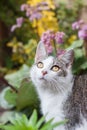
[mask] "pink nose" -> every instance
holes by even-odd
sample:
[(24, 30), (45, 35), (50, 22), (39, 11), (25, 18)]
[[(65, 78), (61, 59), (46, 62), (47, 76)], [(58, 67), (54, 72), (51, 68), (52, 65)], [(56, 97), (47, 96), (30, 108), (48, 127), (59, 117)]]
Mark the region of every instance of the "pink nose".
[(43, 76), (47, 74), (47, 71), (42, 71)]

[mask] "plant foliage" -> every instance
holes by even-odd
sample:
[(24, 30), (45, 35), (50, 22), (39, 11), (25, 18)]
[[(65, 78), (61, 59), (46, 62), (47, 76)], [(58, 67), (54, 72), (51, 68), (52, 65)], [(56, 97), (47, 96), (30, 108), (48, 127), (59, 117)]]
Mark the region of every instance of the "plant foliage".
[(67, 120), (56, 123), (53, 123), (53, 119), (49, 120), (48, 122), (44, 123), (45, 121), (45, 117), (41, 117), (38, 121), (38, 116), (36, 110), (34, 110), (33, 113), (29, 119), (25, 116), (27, 115), (18, 115), (17, 113), (16, 117), (10, 120), (11, 123), (6, 125), (0, 125), (0, 128), (2, 128), (2, 130), (53, 130), (53, 128), (55, 128), (57, 126), (63, 125), (67, 122), (65, 121)]

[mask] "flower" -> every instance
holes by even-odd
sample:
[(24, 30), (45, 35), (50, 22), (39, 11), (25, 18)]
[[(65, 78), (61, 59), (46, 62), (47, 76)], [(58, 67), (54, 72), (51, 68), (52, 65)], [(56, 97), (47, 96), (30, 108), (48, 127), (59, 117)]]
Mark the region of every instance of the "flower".
[[(44, 32), (41, 37), (41, 42), (43, 42), (46, 47), (48, 54), (52, 53), (53, 49), (53, 45), (52, 47), (53, 44), (51, 43), (54, 43), (54, 47), (56, 52), (56, 43), (61, 44), (64, 42), (64, 38), (65, 34), (64, 32), (58, 32), (54, 33), (53, 31), (49, 30), (45, 32)], [(56, 42), (55, 43), (55, 41), (56, 41)], [(59, 54), (59, 53), (58, 52), (58, 54)]]
[(80, 21), (75, 22), (72, 24), (72, 28), (75, 30), (76, 29), (78, 29), (78, 36), (80, 39), (87, 40), (87, 24), (85, 24), (83, 20), (78, 20)]
[(16, 22), (19, 27), (21, 27), (24, 20), (24, 18), (22, 17), (20, 17), (16, 19)]
[(16, 19), (16, 24), (11, 27), (11, 32), (13, 32), (16, 28), (20, 28), (21, 27), (23, 22), (24, 22), (24, 18), (22, 17), (20, 17)]
[(37, 11), (33, 13), (30, 17), (30, 21), (33, 21), (35, 19), (40, 19), (42, 16), (43, 15), (39, 12)]
[(22, 4), (20, 8), (21, 12), (22, 11), (28, 10), (27, 9), (29, 5), (27, 4)]
[(26, 11), (26, 15), (30, 20), (31, 21), (35, 20), (36, 19), (40, 19), (42, 16), (42, 11), (44, 10), (48, 10), (49, 8), (47, 3), (45, 2), (39, 2), (38, 4), (33, 6), (33, 5), (26, 4), (22, 4), (21, 7), (21, 11)]
[(81, 30), (78, 31), (78, 37), (84, 40), (87, 40), (87, 25), (84, 25)]
[(11, 32), (12, 32), (17, 28), (19, 27), (17, 25), (13, 25), (11, 28)]
[(55, 35), (55, 39), (56, 43), (61, 44), (64, 42), (64, 38), (65, 34), (64, 32), (57, 32)]
[(80, 21), (77, 21), (72, 24), (72, 28), (73, 30), (77, 30), (80, 29), (81, 25), (85, 23), (84, 22), (83, 20), (78, 20)]
[(48, 53), (48, 54), (52, 53), (53, 49), (51, 42), (53, 41), (54, 37), (55, 36), (53, 31), (49, 30), (45, 32), (44, 32), (41, 37), (41, 43), (42, 41), (45, 45), (46, 49)]
[(48, 54), (51, 54), (53, 52), (53, 48), (51, 44), (47, 45), (45, 45), (46, 49)]
[(77, 35), (73, 34), (69, 37), (68, 41), (71, 45), (77, 38)]
[(41, 37), (41, 40), (44, 44), (49, 45), (54, 38), (55, 36), (53, 31), (49, 30), (45, 32), (44, 32)]
[(74, 22), (72, 25), (72, 29), (74, 30), (79, 29), (79, 25), (78, 22)]
[(64, 55), (64, 54), (66, 51), (67, 50), (59, 49), (57, 51), (57, 57), (61, 57), (60, 56)]

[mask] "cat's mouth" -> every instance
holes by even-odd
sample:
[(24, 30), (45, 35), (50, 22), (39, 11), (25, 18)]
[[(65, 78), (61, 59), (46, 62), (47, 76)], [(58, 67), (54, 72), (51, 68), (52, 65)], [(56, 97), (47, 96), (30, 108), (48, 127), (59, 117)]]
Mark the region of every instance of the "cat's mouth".
[(40, 77), (39, 79), (41, 80), (45, 80), (46, 81), (45, 77)]

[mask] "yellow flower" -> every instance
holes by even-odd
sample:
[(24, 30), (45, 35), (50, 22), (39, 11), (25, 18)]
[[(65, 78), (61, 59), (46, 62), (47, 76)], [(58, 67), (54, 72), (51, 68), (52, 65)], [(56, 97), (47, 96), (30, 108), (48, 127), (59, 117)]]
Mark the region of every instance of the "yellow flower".
[(29, 4), (33, 6), (36, 6), (38, 3), (42, 2), (44, 2), (48, 3), (48, 4), (51, 9), (55, 9), (54, 3), (53, 0), (45, 0), (47, 1), (41, 0), (27, 0), (27, 4)]
[[(55, 4), (54, 6), (53, 0), (46, 0), (47, 4), (48, 2), (48, 7), (53, 10), (44, 10), (42, 11), (42, 15), (43, 17), (38, 20), (34, 20), (32, 23), (32, 27), (33, 26), (35, 30), (38, 34), (40, 37), (42, 34), (42, 33), (48, 30), (58, 31), (58, 25), (57, 18), (55, 16), (55, 12), (53, 11), (55, 8)], [(27, 0), (27, 3), (33, 6), (39, 4), (37, 3), (42, 2), (45, 0)]]
[(76, 40), (77, 38), (77, 36), (75, 35), (71, 35), (71, 36), (68, 40), (68, 41), (70, 44)]

